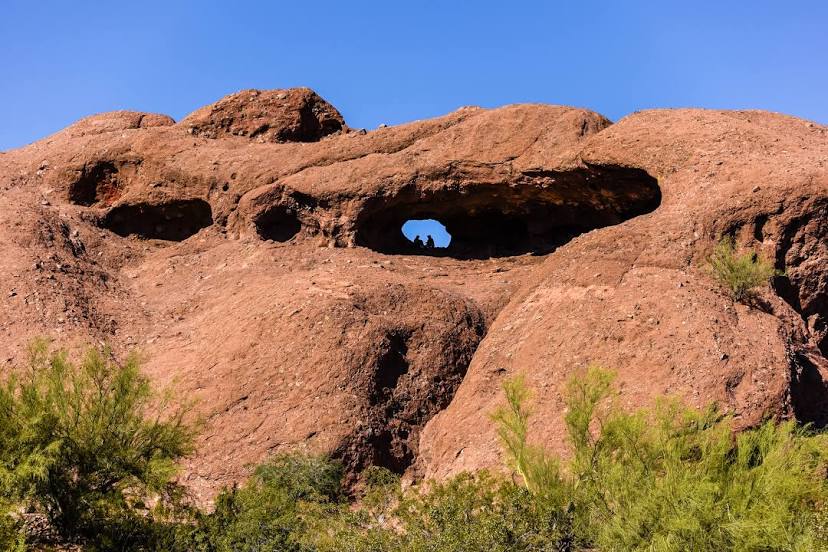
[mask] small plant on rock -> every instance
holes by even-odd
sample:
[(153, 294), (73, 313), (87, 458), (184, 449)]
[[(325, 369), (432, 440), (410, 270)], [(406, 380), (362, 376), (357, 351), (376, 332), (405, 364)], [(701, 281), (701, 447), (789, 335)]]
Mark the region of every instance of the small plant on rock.
[(737, 252), (734, 237), (725, 235), (718, 243), (709, 259), (709, 265), (714, 277), (727, 288), (732, 298), (736, 301), (743, 301), (749, 298), (755, 289), (761, 286), (766, 285), (771, 277), (778, 274), (771, 263), (752, 251), (747, 251), (741, 254)]

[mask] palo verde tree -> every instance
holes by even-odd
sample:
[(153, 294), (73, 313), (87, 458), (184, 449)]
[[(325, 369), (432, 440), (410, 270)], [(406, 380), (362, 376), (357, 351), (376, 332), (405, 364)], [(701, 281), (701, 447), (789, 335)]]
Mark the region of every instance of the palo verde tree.
[(46, 342), (38, 341), (31, 346), (29, 365), (5, 379), (0, 392), (0, 500), (42, 513), (65, 540), (83, 542), (97, 549), (120, 549), (145, 540), (154, 514), (148, 504), (162, 506), (180, 494), (173, 482), (177, 461), (191, 451), (194, 429), (185, 419), (185, 408), (171, 406), (168, 397), (154, 393), (149, 381), (140, 371), (138, 357), (132, 354), (122, 363), (113, 362), (109, 350), (89, 349), (78, 363), (71, 362), (65, 351), (50, 352)]
[(554, 463), (542, 449), (527, 444), (529, 409), (526, 403), (528, 394), (521, 378), (506, 383), (506, 404), (496, 416), (506, 456), (537, 500), (549, 494), (569, 497), (561, 501), (569, 512), (573, 542), (588, 549), (638, 551), (804, 551), (828, 550), (828, 534), (825, 524), (828, 501), (828, 436), (790, 422), (767, 421), (757, 428), (734, 433), (730, 419), (711, 407), (700, 411), (683, 406), (675, 400), (659, 400), (653, 408), (626, 412), (613, 401), (612, 373), (595, 367), (569, 381), (565, 397), (567, 405), (565, 419), (573, 457), (559, 472), (550, 468)]

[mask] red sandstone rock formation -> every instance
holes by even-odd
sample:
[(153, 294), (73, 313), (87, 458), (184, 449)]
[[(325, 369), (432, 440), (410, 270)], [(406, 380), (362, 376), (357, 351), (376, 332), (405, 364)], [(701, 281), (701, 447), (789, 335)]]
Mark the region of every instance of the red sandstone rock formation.
[[(278, 450), (299, 447), (334, 453), (353, 471), (373, 462), (416, 476), (439, 476), (498, 463), (498, 446), (487, 414), (498, 404), (502, 379), (522, 371), (537, 391), (533, 438), (563, 452), (561, 383), (591, 362), (618, 370), (624, 402), (635, 407), (668, 392), (699, 406), (715, 400), (745, 426), (769, 415), (828, 423), (828, 128), (799, 119), (762, 112), (663, 110), (636, 113), (615, 124), (588, 110), (525, 104), (492, 110), (466, 108), (441, 118), (363, 133), (349, 131), (338, 111), (310, 90), (243, 91), (195, 112), (177, 124), (164, 115), (118, 112), (90, 117), (28, 147), (0, 153), (0, 277), (4, 371), (12, 368), (33, 336), (46, 335), (68, 345), (102, 341), (143, 351), (149, 375), (196, 403), (207, 423), (196, 456), (189, 461), (184, 479), (206, 500), (219, 484), (244, 477), (246, 466)], [(705, 256), (722, 233), (767, 254), (784, 273), (750, 305), (734, 304), (705, 270)], [(438, 218), (453, 236), (451, 247), (429, 256), (411, 248), (399, 228), (409, 218)]]

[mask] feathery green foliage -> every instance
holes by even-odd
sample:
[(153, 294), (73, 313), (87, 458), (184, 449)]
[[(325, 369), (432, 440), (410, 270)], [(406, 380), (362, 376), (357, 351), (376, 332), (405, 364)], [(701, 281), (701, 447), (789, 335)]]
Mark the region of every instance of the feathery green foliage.
[(341, 495), (341, 473), (337, 465), (319, 458), (293, 455), (281, 456), (259, 469), (247, 485), (221, 494), (215, 513), (201, 516), (174, 549), (204, 551), (381, 552), (403, 550), (414, 552), (522, 552), (592, 550), (621, 551), (828, 551), (826, 469), (828, 458), (825, 435), (812, 434), (792, 423), (770, 423), (734, 435), (729, 420), (710, 408), (699, 412), (665, 400), (651, 408), (628, 413), (616, 405), (612, 373), (593, 367), (567, 384), (565, 421), (572, 447), (572, 458), (564, 464), (538, 446), (529, 444), (530, 394), (522, 377), (504, 384), (506, 403), (493, 414), (508, 461), (518, 480), (484, 472), (466, 474), (403, 491), (396, 476), (378, 467), (365, 472), (366, 487), (359, 508), (349, 508)]
[(0, 505), (0, 550), (8, 552), (26, 552), (26, 547), (25, 536), (20, 525), (19, 521), (13, 518), (9, 507)]
[(441, 483), (435, 483), (423, 493), (414, 492), (406, 494), (391, 514), (399, 529), (391, 532), (385, 546), (375, 550), (405, 550), (415, 552), (432, 552), (475, 551), (506, 552), (536, 550), (559, 550), (560, 543), (566, 540), (566, 526), (561, 524), (561, 512), (560, 505), (540, 495), (534, 495), (524, 487), (498, 476), (482, 472), (475, 474), (463, 474)]
[(317, 538), (313, 533), (343, 514), (345, 506), (342, 481), (343, 471), (339, 464), (320, 457), (295, 453), (279, 455), (257, 468), (251, 478), (243, 487), (226, 490), (217, 497), (214, 513), (198, 515), (194, 525), (182, 525), (168, 549), (195, 552), (304, 552), (318, 549), (311, 542)]
[(140, 373), (138, 358), (132, 355), (122, 364), (113, 363), (107, 350), (90, 349), (79, 364), (72, 363), (64, 351), (49, 353), (47, 343), (40, 341), (32, 345), (28, 369), (8, 378), (0, 390), (0, 497), (7, 502), (46, 514), (53, 527), (67, 540), (86, 542), (91, 549), (116, 550), (145, 539), (153, 514), (147, 504), (150, 500), (162, 508), (180, 495), (180, 489), (171, 482), (176, 470), (175, 462), (191, 450), (193, 430), (185, 421), (183, 408), (171, 410), (166, 400), (154, 394), (146, 377)]
[[(559, 505), (533, 495), (523, 486), (501, 476), (482, 471), (475, 474), (463, 473), (444, 482), (433, 482), (424, 489), (412, 489), (402, 492), (397, 482), (378, 491), (387, 498), (378, 509), (376, 500), (355, 510), (341, 511), (340, 517), (327, 520), (320, 528), (313, 530), (313, 549), (322, 552), (381, 552), (402, 550), (413, 552), (465, 552), (559, 551), (561, 542), (566, 542), (563, 529), (559, 524)], [(378, 490), (370, 489), (369, 496)]]
[(366, 470), (356, 508), (345, 494), (343, 467), (327, 458), (297, 453), (281, 454), (257, 468), (246, 484), (220, 492), (212, 512), (202, 512), (184, 502), (181, 488), (172, 483), (176, 460), (190, 450), (193, 432), (181, 409), (173, 410), (153, 393), (134, 356), (121, 365), (110, 362), (108, 352), (91, 350), (78, 365), (69, 362), (65, 353), (48, 354), (44, 344), (34, 346), (29, 371), (8, 378), (0, 389), (0, 550), (25, 551), (18, 513), (28, 510), (46, 514), (65, 539), (80, 542), (89, 550), (153, 550), (169, 552), (381, 552), (402, 550), (414, 552), (671, 551), (828, 551), (828, 436), (790, 423), (767, 422), (755, 429), (734, 433), (730, 419), (711, 408), (698, 411), (664, 399), (651, 408), (628, 412), (617, 405), (613, 373), (593, 367), (567, 382), (565, 420), (572, 453), (564, 462), (530, 441), (531, 394), (522, 377), (504, 383), (505, 403), (492, 414), (512, 477), (482, 471), (402, 490), (399, 477), (378, 466)]
[(581, 377), (572, 380), (568, 386), (566, 423), (573, 449), (573, 458), (566, 472), (569, 483), (561, 488), (570, 490), (575, 542), (602, 550), (693, 551), (808, 551), (825, 549), (825, 532), (820, 527), (820, 511), (828, 500), (826, 469), (828, 465), (828, 442), (825, 435), (814, 435), (790, 422), (778, 424), (769, 420), (757, 429), (744, 431), (734, 437), (729, 419), (710, 409), (695, 412), (672, 401), (663, 401), (654, 408), (627, 413), (612, 403), (611, 373), (594, 367)]
[(552, 457), (541, 447), (528, 444), (528, 421), (531, 415), (531, 410), (528, 405), (529, 392), (521, 375), (515, 379), (504, 383), (506, 405), (499, 407), (492, 415), (492, 419), (496, 423), (500, 439), (510, 465), (521, 478), (528, 489), (535, 494), (556, 489), (562, 484), (558, 460)]
[(743, 301), (750, 297), (754, 289), (767, 284), (770, 278), (778, 273), (770, 263), (751, 250), (741, 254), (737, 253), (735, 241), (732, 236), (724, 236), (718, 243), (709, 259), (709, 265), (714, 277), (727, 288), (732, 298), (737, 301)]

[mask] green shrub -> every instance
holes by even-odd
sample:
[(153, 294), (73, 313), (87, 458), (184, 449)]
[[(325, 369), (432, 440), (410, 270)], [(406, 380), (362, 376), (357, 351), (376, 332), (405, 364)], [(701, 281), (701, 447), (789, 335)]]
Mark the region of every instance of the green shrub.
[(88, 548), (106, 550), (139, 549), (152, 532), (153, 513), (181, 496), (181, 489), (171, 482), (177, 470), (175, 462), (191, 450), (194, 429), (185, 422), (183, 407), (173, 411), (166, 400), (154, 394), (147, 378), (140, 373), (138, 358), (132, 354), (123, 364), (113, 363), (107, 350), (90, 349), (79, 364), (72, 363), (65, 352), (50, 353), (44, 341), (32, 345), (29, 366), (8, 378), (0, 388), (0, 500), (45, 514), (54, 528), (66, 541), (86, 542)]
[(91, 350), (78, 365), (69, 362), (65, 353), (48, 354), (43, 343), (35, 346), (28, 371), (8, 378), (0, 388), (0, 549), (21, 552), (25, 549), (18, 512), (45, 513), (65, 540), (83, 543), (86, 550), (155, 550), (169, 552), (381, 552), (401, 550), (414, 552), (665, 551), (828, 551), (828, 436), (790, 422), (766, 424), (735, 434), (730, 419), (711, 408), (698, 411), (664, 399), (651, 408), (628, 412), (618, 406), (611, 373), (594, 367), (567, 382), (564, 419), (572, 452), (564, 462), (530, 441), (529, 426), (532, 414), (530, 393), (522, 377), (505, 383), (505, 402), (493, 415), (512, 477), (483, 471), (402, 490), (399, 477), (380, 467), (366, 470), (356, 507), (344, 491), (342, 466), (326, 458), (297, 453), (280, 454), (257, 468), (246, 484), (222, 491), (211, 513), (188, 507), (181, 488), (172, 482), (176, 461), (191, 449), (193, 432), (181, 409), (173, 410), (153, 393), (134, 356), (121, 365), (111, 362), (106, 351)]
[(0, 550), (7, 552), (24, 552), (26, 548), (25, 536), (22, 530), (21, 523), (11, 515), (10, 507), (0, 505)]
[(380, 552), (402, 550), (413, 552), (556, 550), (563, 539), (557, 516), (557, 505), (533, 496), (526, 488), (502, 477), (484, 473), (461, 475), (443, 483), (432, 483), (427, 492), (401, 491), (398, 477), (381, 468), (372, 468), (365, 475), (367, 486), (358, 508), (350, 508), (342, 493), (341, 466), (322, 457), (291, 454), (279, 456), (260, 467), (243, 487), (226, 490), (219, 495), (214, 512), (197, 516), (196, 525), (180, 525), (175, 541), (166, 550), (206, 552), (286, 551), (291, 552)]
[(727, 288), (732, 298), (737, 301), (743, 301), (748, 298), (756, 288), (767, 284), (770, 278), (778, 273), (770, 263), (751, 250), (738, 255), (734, 238), (730, 236), (724, 236), (718, 243), (709, 259), (709, 265), (713, 275), (719, 282)]
[[(812, 434), (790, 422), (777, 424), (769, 420), (758, 428), (734, 435), (729, 419), (718, 415), (713, 408), (698, 412), (665, 400), (652, 409), (626, 413), (614, 404), (610, 373), (594, 368), (580, 378), (573, 379), (568, 386), (566, 422), (574, 454), (566, 470), (568, 484), (551, 480), (556, 492), (570, 492), (573, 534), (577, 543), (602, 550), (713, 551), (825, 551), (824, 509), (828, 499), (826, 476), (828, 445), (825, 435)], [(524, 442), (524, 435), (501, 423), (501, 430)], [(519, 401), (512, 407), (509, 401), (511, 411), (525, 408)], [(508, 455), (522, 447), (506, 446)], [(507, 384), (507, 396), (516, 394), (508, 388), (521, 383)], [(531, 465), (525, 472), (537, 471)]]
[(169, 549), (200, 552), (300, 552), (316, 550), (313, 542), (320, 539), (322, 535), (314, 535), (314, 531), (325, 531), (326, 526), (342, 516), (345, 506), (342, 482), (343, 470), (339, 464), (322, 457), (294, 453), (279, 455), (257, 468), (248, 482), (243, 487), (224, 490), (217, 498), (213, 513), (199, 515), (194, 525), (182, 525)]
[(541, 447), (528, 445), (528, 420), (532, 413), (528, 405), (529, 392), (521, 376), (504, 384), (506, 405), (499, 408), (492, 414), (492, 419), (496, 423), (500, 439), (510, 466), (520, 477), (527, 488), (535, 494), (558, 489), (564, 484), (561, 478), (558, 459), (552, 457)]
[(384, 489), (393, 500), (386, 501), (384, 510), (362, 505), (356, 510), (342, 512), (338, 518), (331, 518), (319, 529), (313, 532), (313, 549), (322, 552), (381, 552), (403, 550), (409, 552), (435, 552), (476, 551), (497, 552), (557, 550), (566, 539), (558, 522), (557, 505), (532, 495), (525, 487), (501, 476), (483, 472), (472, 474), (465, 473), (443, 482), (431, 482), (426, 489), (410, 489), (402, 493), (398, 486)]
[(828, 504), (826, 436), (797, 427), (793, 422), (769, 423), (734, 435), (729, 419), (710, 408), (699, 412), (666, 399), (652, 408), (627, 413), (616, 405), (612, 373), (594, 368), (567, 384), (565, 421), (572, 447), (572, 457), (564, 463), (529, 441), (529, 393), (522, 378), (505, 383), (506, 403), (494, 413), (508, 463), (514, 469), (515, 479), (485, 472), (466, 474), (402, 491), (398, 477), (377, 467), (364, 473), (366, 487), (357, 507), (351, 509), (342, 494), (341, 470), (327, 460), (299, 455), (281, 456), (260, 468), (246, 486), (221, 493), (215, 513), (203, 516), (178, 543), (178, 550), (214, 551), (379, 552), (403, 550), (413, 552), (522, 552), (587, 550), (626, 551), (828, 551)]
[(416, 552), (488, 551), (493, 552), (560, 550), (570, 539), (566, 513), (556, 501), (543, 494), (534, 495), (526, 488), (500, 476), (493, 476), (483, 472), (475, 474), (462, 474), (443, 483), (435, 483), (423, 494), (409, 493), (396, 509), (394, 515), (401, 528), (388, 550), (410, 550)]

